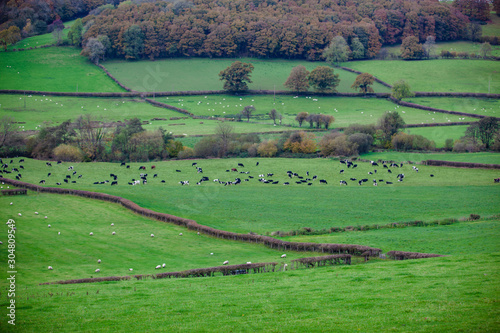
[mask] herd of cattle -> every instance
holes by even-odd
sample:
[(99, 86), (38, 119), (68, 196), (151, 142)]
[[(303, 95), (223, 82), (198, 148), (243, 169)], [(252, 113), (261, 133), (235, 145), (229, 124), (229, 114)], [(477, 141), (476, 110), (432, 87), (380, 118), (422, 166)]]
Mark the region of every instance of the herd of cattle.
[[(376, 162), (372, 161), (368, 164), (369, 170), (363, 174), (357, 164), (349, 160), (340, 160), (340, 170), (333, 165), (329, 174), (320, 176), (309, 171), (298, 172), (290, 170), (277, 172), (273, 171), (262, 172), (263, 168), (258, 162), (250, 167), (246, 167), (242, 162), (231, 168), (220, 170), (211, 170), (210, 174), (218, 175), (214, 177), (208, 176), (206, 171), (195, 162), (191, 163), (191, 168), (183, 169), (168, 169), (162, 170), (153, 165), (148, 168), (143, 165), (139, 166), (136, 177), (124, 176), (122, 169), (110, 174), (103, 180), (90, 181), (94, 185), (110, 184), (112, 186), (119, 184), (119, 179), (125, 178), (124, 183), (131, 186), (146, 185), (150, 179), (157, 179), (156, 182), (165, 183), (171, 183), (175, 175), (189, 175), (182, 179), (178, 178), (177, 183), (182, 186), (187, 186), (191, 184), (201, 185), (207, 182), (211, 182), (225, 186), (238, 185), (248, 182), (277, 185), (304, 185), (308, 186), (319, 185), (327, 185), (338, 182), (339, 186), (346, 186), (350, 184), (361, 186), (367, 184), (378, 186), (379, 184), (392, 185), (396, 182), (403, 182), (406, 176), (404, 172), (418, 173), (419, 169), (415, 166), (410, 167), (406, 164), (387, 161)], [(60, 172), (52, 174), (52, 162), (45, 162), (48, 171), (46, 178), (40, 180), (38, 184), (54, 184), (58, 186), (64, 184), (75, 184), (83, 178), (85, 185), (89, 183), (90, 175), (79, 174), (72, 165), (66, 168), (63, 177)], [(21, 180), (24, 159), (20, 159), (17, 166), (13, 159), (9, 163), (5, 163), (0, 159), (1, 164), (0, 175), (14, 173), (16, 179)], [(131, 164), (121, 163), (119, 168), (131, 169)], [(146, 173), (147, 168), (156, 173), (150, 174)], [(131, 170), (126, 172), (128, 175), (133, 174)], [(186, 177), (192, 178), (196, 177), (194, 181)], [(63, 164), (60, 160), (56, 164)], [(431, 173), (429, 177), (435, 177)], [(364, 167), (366, 171), (366, 162)], [(53, 181), (48, 183), (49, 179)]]

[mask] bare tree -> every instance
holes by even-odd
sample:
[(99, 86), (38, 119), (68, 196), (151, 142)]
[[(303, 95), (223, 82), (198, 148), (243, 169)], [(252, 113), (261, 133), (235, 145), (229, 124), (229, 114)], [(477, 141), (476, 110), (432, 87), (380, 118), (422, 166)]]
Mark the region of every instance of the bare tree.
[(216, 130), (216, 136), (217, 136), (220, 147), (219, 152), (219, 157), (221, 157), (226, 156), (229, 146), (232, 137), (234, 132), (234, 126), (226, 122), (220, 122), (222, 123), (218, 123)]
[(13, 117), (7, 116), (3, 116), (0, 120), (0, 152), (5, 152), (10, 151), (22, 143), (22, 138), (15, 129), (15, 121)]
[(275, 126), (276, 124), (276, 120), (278, 117), (278, 112), (274, 109), (273, 109), (269, 112), (269, 116), (271, 120), (272, 119), (274, 123)]
[(241, 112), (242, 115), (247, 118), (247, 122), (249, 122), (249, 119), (251, 115), (255, 110), (255, 107), (253, 106), (245, 106), (243, 110)]
[(101, 157), (104, 147), (105, 139), (108, 129), (99, 125), (100, 124), (89, 114), (78, 116), (75, 122), (74, 127), (76, 134), (76, 141), (79, 147), (91, 160), (95, 160)]

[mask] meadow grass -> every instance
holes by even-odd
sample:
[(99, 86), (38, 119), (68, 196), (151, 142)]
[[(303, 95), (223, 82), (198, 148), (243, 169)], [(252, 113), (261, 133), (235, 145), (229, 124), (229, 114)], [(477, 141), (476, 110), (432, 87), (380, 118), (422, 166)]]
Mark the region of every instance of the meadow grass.
[[(458, 53), (461, 52), (473, 53), (479, 56), (482, 43), (466, 41), (453, 41), (451, 42), (440, 42), (436, 43), (435, 55), (439, 56), (442, 50), (448, 51), (452, 52), (453, 51)], [(383, 49), (386, 49), (390, 53), (397, 55), (401, 54), (400, 50), (401, 44), (389, 46), (384, 46)], [(500, 46), (496, 45), (492, 45), (492, 50), (491, 55), (496, 56), (500, 56)], [(483, 30), (488, 27), (488, 26), (483, 26)], [(483, 32), (483, 35), (488, 35)]]
[(497, 71), (497, 64), (495, 61), (481, 60), (462, 60), (456, 59), (448, 60), (441, 59), (437, 60), (408, 61), (398, 60), (377, 60), (348, 62), (343, 65), (363, 72), (367, 72), (390, 84), (402, 79), (406, 80), (414, 91), (445, 92), (456, 92), (489, 93), (496, 94), (500, 93), (500, 72)]
[(49, 48), (39, 49), (16, 52), (4, 52), (0, 53), (0, 62), (2, 65), (0, 68), (0, 89), (34, 90), (39, 91), (84, 92), (123, 92), (124, 90), (114, 83), (102, 70), (90, 63), (88, 59), (80, 55), (80, 49), (72, 47), (51, 47)]
[(412, 98), (406, 99), (406, 101), (417, 104), (445, 110), (454, 111), (487, 116), (499, 117), (500, 113), (500, 100), (491, 98), (470, 98), (436, 97), (414, 97)]
[(417, 163), (426, 160), (438, 160), (459, 162), (491, 164), (500, 164), (500, 154), (491, 152), (463, 153), (435, 153), (413, 152), (403, 152), (388, 151), (384, 152), (371, 152), (360, 156), (364, 159), (375, 160), (385, 160), (401, 162), (411, 161)]
[(447, 139), (453, 139), (453, 141), (457, 140), (464, 136), (466, 131), (469, 126), (467, 124), (462, 126), (452, 126), (430, 127), (406, 128), (403, 132), (414, 135), (421, 135), (430, 140), (435, 142), (437, 148), (443, 148)]
[(495, 12), (491, 12), (490, 17), (490, 21), (487, 25), (483, 26), (482, 27), (482, 34), (486, 36), (500, 36), (500, 18)]
[[(249, 119), (253, 122), (258, 122), (269, 125), (273, 125), (273, 121), (269, 118), (268, 114), (271, 109), (275, 109), (283, 115), (282, 124), (293, 126), (298, 128), (298, 124), (295, 120), (296, 115), (300, 112), (319, 113), (333, 115), (335, 120), (331, 127), (346, 127), (352, 124), (365, 124), (376, 123), (383, 114), (388, 111), (398, 111), (407, 124), (418, 124), (475, 121), (477, 119), (458, 115), (445, 114), (398, 106), (385, 99), (374, 98), (330, 97), (316, 97), (279, 95), (275, 96), (267, 95), (256, 96), (252, 95), (239, 96), (225, 95), (208, 95), (206, 96), (182, 96), (157, 98), (158, 101), (184, 109), (198, 116), (235, 118), (245, 106), (252, 105), (256, 110)], [(308, 128), (309, 124), (304, 121), (303, 127)], [(244, 123), (247, 119), (242, 119)]]
[[(20, 41), (7, 47), (8, 50), (24, 48), (25, 49), (31, 47), (37, 47), (47, 45), (51, 45), (56, 43), (56, 39), (53, 37), (52, 33), (45, 34), (34, 36), (23, 39)], [(72, 25), (76, 20), (71, 20), (73, 21), (64, 22), (65, 27), (62, 32), (62, 41), (67, 41), (67, 35)]]
[[(498, 284), (500, 257), (497, 239), (499, 234), (498, 220), (420, 228), (388, 229), (359, 233), (354, 232), (316, 237), (293, 237), (292, 240), (362, 241), (392, 250), (424, 249), (431, 253), (446, 252), (452, 256), (419, 260), (397, 261), (374, 259), (364, 264), (223, 277), (156, 280), (152, 279), (65, 285), (37, 285), (41, 282), (56, 281), (60, 279), (96, 276), (95, 269), (99, 266), (102, 276), (122, 276), (131, 274), (127, 268), (134, 267), (133, 273), (157, 273), (153, 266), (166, 262), (168, 271), (217, 264), (222, 260), (238, 261), (255, 260), (287, 262), (292, 258), (309, 256), (313, 253), (288, 253), (285, 260), (278, 257), (281, 253), (258, 245), (220, 240), (191, 232), (179, 227), (142, 218), (129, 212), (117, 205), (75, 197), (44, 194), (40, 195), (29, 192), (28, 196), (0, 197), (2, 221), (12, 217), (16, 220), (16, 327), (8, 325), (6, 315), (9, 299), (6, 293), (1, 297), (0, 324), (3, 332), (61, 332), (87, 331), (227, 331), (325, 331), (398, 331), (402, 328), (414, 332), (470, 330), (493, 333), (498, 326), (499, 307), (494, 304), (500, 295)], [(0, 274), (2, 290), (7, 289), (7, 269), (1, 269)], [(0, 256), (7, 258), (6, 235), (5, 231), (0, 237), (4, 244), (0, 249)], [(116, 235), (111, 235), (111, 222), (115, 223)], [(155, 231), (155, 239), (149, 237), (150, 229)], [(95, 236), (87, 236), (91, 227)], [(33, 215), (36, 208), (41, 215)], [(50, 264), (55, 270), (46, 270)]]
[[(447, 218), (461, 218), (472, 213), (489, 216), (499, 213), (499, 187), (492, 182), (499, 172), (495, 170), (448, 168), (442, 167), (419, 166), (418, 174), (408, 165), (389, 173), (379, 165), (377, 174), (369, 175), (375, 169), (368, 163), (358, 163), (358, 168), (340, 174), (340, 169), (347, 169), (337, 161), (329, 159), (238, 159), (188, 160), (145, 163), (132, 163), (130, 169), (111, 163), (63, 163), (49, 168), (41, 161), (27, 160), (21, 180), (37, 184), (42, 179), (46, 179), (46, 186), (56, 186), (57, 181), (71, 188), (103, 192), (127, 198), (146, 208), (196, 220), (198, 223), (229, 231), (266, 233), (279, 230), (287, 231), (310, 227), (317, 230), (346, 226), (420, 220), (426, 221)], [(297, 178), (289, 179), (285, 172), (289, 170), (306, 177), (306, 171), (310, 171), (310, 178), (315, 175), (328, 181), (327, 185), (312, 181), (312, 186), (296, 184)], [(131, 186), (126, 183), (139, 177), (138, 165), (157, 167), (150, 171), (147, 185)], [(67, 171), (68, 165), (73, 165), (77, 174), (83, 174), (82, 179), (76, 179), (76, 184), (66, 184), (62, 182), (64, 177), (71, 173)], [(112, 187), (108, 184), (96, 185), (92, 183), (110, 179), (109, 173), (118, 174), (118, 185)], [(236, 177), (242, 178), (242, 184), (235, 186), (224, 186), (211, 180), (234, 181)], [(258, 181), (259, 174), (265, 174), (265, 178), (280, 182), (276, 185), (264, 184)], [(367, 178), (368, 182), (361, 186), (355, 181), (349, 181), (351, 177), (358, 179)], [(204, 171), (200, 175), (191, 165), (195, 160)], [(225, 172), (232, 168), (250, 172), (246, 174)], [(399, 172), (406, 175), (403, 183), (398, 182), (396, 176)], [(210, 181), (195, 185), (202, 176), (209, 177)], [(190, 180), (190, 186), (179, 186), (180, 180)], [(351, 186), (339, 186), (339, 180), (346, 180)], [(246, 168), (236, 167), (239, 161), (245, 164)], [(372, 186), (372, 179), (377, 179), (379, 186)], [(287, 186), (281, 185), (288, 180), (291, 184)], [(157, 178), (151, 178), (153, 173), (159, 174)], [(48, 171), (53, 174), (47, 177)], [(3, 176), (15, 177), (11, 174)], [(390, 180), (392, 185), (386, 184)]]
[[(249, 89), (266, 90), (287, 90), (283, 85), (290, 74), (292, 68), (299, 65), (303, 65), (310, 71), (319, 66), (326, 66), (326, 63), (276, 59), (277, 60), (264, 60), (251, 58), (229, 59), (187, 58), (180, 59), (165, 59), (152, 61), (142, 61), (134, 62), (114, 60), (108, 61), (104, 64), (110, 73), (129, 88), (139, 91), (188, 91), (211, 90), (222, 90), (224, 84), (219, 78), (219, 72), (231, 65), (234, 61), (251, 62), (255, 68), (251, 74), (251, 79), (253, 83), (249, 84)], [(341, 92), (355, 92), (351, 87), (357, 75), (337, 68), (334, 70), (341, 80), (337, 90)], [(389, 92), (388, 88), (377, 83), (373, 85), (375, 92)]]

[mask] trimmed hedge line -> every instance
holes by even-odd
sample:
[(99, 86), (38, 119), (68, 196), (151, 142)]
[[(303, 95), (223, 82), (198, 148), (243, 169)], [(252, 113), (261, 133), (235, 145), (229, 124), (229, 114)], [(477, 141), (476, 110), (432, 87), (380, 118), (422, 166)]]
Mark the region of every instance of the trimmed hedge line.
[(444, 255), (435, 254), (427, 253), (410, 252), (396, 251), (388, 251), (387, 256), (395, 260), (419, 259), (425, 258), (440, 257), (444, 257)]
[(302, 258), (296, 259), (291, 261), (292, 265), (292, 269), (297, 269), (301, 267), (312, 268), (317, 265), (317, 267), (329, 265), (339, 265), (343, 264), (350, 265), (351, 263), (351, 255), (347, 254), (342, 254), (338, 255), (334, 255), (314, 257)]
[(463, 97), (484, 98), (496, 98), (496, 99), (500, 98), (500, 94), (477, 93), (459, 92), (424, 92), (414, 91), (415, 97)]
[(438, 123), (418, 124), (407, 124), (406, 123), (405, 128), (409, 128), (428, 127), (436, 127), (447, 126), (466, 125), (470, 125), (474, 123), (475, 122), (449, 122), (445, 123)]
[(156, 101), (149, 98), (145, 98), (145, 101), (157, 107), (169, 109), (180, 113), (185, 114), (191, 117), (194, 117), (194, 114), (193, 114), (188, 111), (184, 109), (179, 108), (165, 103), (159, 102)]
[(111, 92), (98, 93), (82, 92), (55, 92), (45, 91), (23, 90), (14, 90), (4, 89), (0, 90), (0, 94), (27, 94), (38, 95), (57, 96), (80, 97), (112, 97), (116, 98), (129, 97), (141, 97), (140, 93), (134, 92), (125, 92), (121, 93)]
[(284, 251), (304, 251), (328, 253), (348, 254), (360, 256), (367, 253), (371, 256), (378, 256), (383, 250), (362, 245), (348, 244), (308, 243), (290, 242), (279, 240), (272, 237), (252, 234), (240, 234), (221, 230), (198, 224), (195, 220), (186, 219), (169, 214), (156, 212), (139, 206), (130, 200), (108, 194), (95, 192), (63, 188), (44, 187), (37, 185), (5, 178), (0, 178), (5, 182), (14, 186), (24, 188), (38, 192), (73, 195), (116, 203), (120, 203), (121, 205), (137, 214), (164, 222), (172, 223), (199, 232), (218, 238), (237, 241), (243, 241), (263, 244), (273, 249)]
[(495, 169), (500, 169), (500, 165), (498, 164), (483, 164), (479, 163), (457, 162), (448, 161), (432, 160), (426, 160), (422, 162), (422, 164), (432, 166), (444, 166), (451, 167), (470, 168), (474, 168)]
[[(274, 262), (268, 263), (259, 263), (211, 267), (205, 268), (191, 269), (189, 270), (173, 272), (167, 272), (155, 274), (146, 274), (134, 275), (133, 277), (139, 280), (145, 279), (150, 277), (154, 279), (171, 278), (181, 278), (204, 277), (213, 277), (217, 273), (222, 273), (223, 276), (232, 275), (249, 274), (252, 270), (254, 274), (258, 273), (275, 272), (275, 269), (278, 263)], [(115, 276), (109, 277), (102, 277), (78, 279), (64, 280), (53, 282), (38, 283), (39, 285), (62, 284), (67, 284), (90, 283), (109, 281), (119, 281), (130, 280), (132, 276), (123, 276), (119, 277)]]
[(108, 71), (102, 64), (98, 64), (97, 66), (105, 72), (108, 77), (109, 77), (117, 84), (122, 88), (129, 92), (134, 92), (133, 90), (129, 88), (124, 85), (119, 81), (111, 74)]

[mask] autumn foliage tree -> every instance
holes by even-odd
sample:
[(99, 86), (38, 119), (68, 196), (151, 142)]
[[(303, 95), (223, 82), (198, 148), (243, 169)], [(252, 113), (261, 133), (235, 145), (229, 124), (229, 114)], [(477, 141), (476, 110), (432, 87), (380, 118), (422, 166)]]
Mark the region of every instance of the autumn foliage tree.
[(418, 37), (414, 36), (409, 36), (404, 39), (400, 48), (401, 54), (402, 59), (407, 60), (411, 60), (422, 59), (424, 56), (424, 50), (422, 46), (419, 42), (419, 41)]
[(294, 153), (312, 153), (316, 151), (316, 143), (314, 139), (316, 137), (311, 133), (307, 133), (303, 131), (292, 133), (284, 145), (284, 149), (290, 151)]
[(223, 89), (229, 92), (235, 93), (236, 92), (242, 92), (248, 90), (247, 82), (252, 83), (250, 77), (254, 67), (251, 63), (244, 63), (240, 61), (237, 61), (232, 63), (229, 67), (219, 73), (220, 80), (224, 81)]
[(288, 78), (284, 84), (284, 86), (295, 92), (304, 92), (308, 90), (309, 86), (308, 77), (310, 73), (302, 64), (293, 68)]
[(409, 83), (404, 80), (400, 80), (396, 82), (392, 85), (391, 92), (392, 97), (396, 98), (396, 99), (400, 100), (403, 98), (407, 98), (412, 97), (415, 95), (414, 94), (411, 90)]
[(362, 73), (357, 76), (351, 88), (355, 90), (359, 90), (359, 92), (363, 94), (370, 93), (374, 93), (374, 89), (370, 86), (373, 85), (375, 79), (374, 76), (368, 73)]
[(336, 92), (336, 88), (340, 81), (338, 74), (334, 74), (334, 70), (332, 68), (325, 66), (318, 66), (310, 73), (308, 79), (310, 84), (316, 91), (321, 92)]
[(295, 118), (295, 120), (299, 123), (299, 127), (301, 127), (304, 121), (308, 118), (309, 114), (308, 112), (299, 112)]

